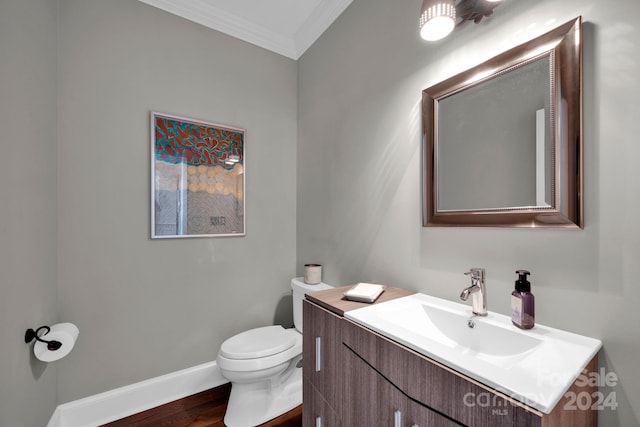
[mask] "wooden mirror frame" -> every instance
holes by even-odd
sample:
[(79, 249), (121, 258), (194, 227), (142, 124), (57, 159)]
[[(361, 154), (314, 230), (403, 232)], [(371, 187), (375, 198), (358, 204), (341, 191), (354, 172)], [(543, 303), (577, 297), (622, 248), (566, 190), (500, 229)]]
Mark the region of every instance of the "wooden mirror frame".
[[(481, 64), (422, 91), (423, 137), (423, 226), (493, 227), (550, 228), (583, 228), (583, 149), (582, 116), (582, 21), (580, 16), (545, 34), (501, 54)], [(551, 112), (551, 142), (554, 167), (552, 188), (553, 204), (549, 207), (540, 206), (438, 211), (437, 206), (438, 197), (437, 166), (438, 104), (439, 100), (508, 72), (521, 65), (535, 60), (544, 56), (550, 56)]]

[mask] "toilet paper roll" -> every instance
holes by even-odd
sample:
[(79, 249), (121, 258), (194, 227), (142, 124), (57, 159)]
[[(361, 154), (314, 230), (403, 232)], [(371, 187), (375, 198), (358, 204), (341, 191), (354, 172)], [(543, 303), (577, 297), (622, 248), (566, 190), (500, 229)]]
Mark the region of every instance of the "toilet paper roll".
[(79, 335), (79, 330), (73, 323), (61, 323), (52, 325), (49, 332), (39, 337), (42, 339), (48, 341), (56, 340), (62, 343), (62, 345), (58, 350), (52, 351), (47, 349), (47, 343), (37, 341), (34, 346), (34, 354), (36, 358), (44, 362), (50, 362), (61, 359), (71, 352)]

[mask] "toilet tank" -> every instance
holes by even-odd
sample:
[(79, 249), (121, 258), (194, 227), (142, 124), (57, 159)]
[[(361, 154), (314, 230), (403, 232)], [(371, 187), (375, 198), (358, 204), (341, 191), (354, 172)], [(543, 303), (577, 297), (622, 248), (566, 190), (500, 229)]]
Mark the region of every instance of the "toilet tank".
[(320, 283), (312, 285), (308, 284), (305, 284), (303, 278), (301, 277), (292, 279), (291, 284), (293, 299), (293, 314), (295, 329), (302, 333), (303, 322), (302, 307), (303, 300), (305, 299), (305, 294), (308, 293), (332, 288), (334, 287), (324, 283)]

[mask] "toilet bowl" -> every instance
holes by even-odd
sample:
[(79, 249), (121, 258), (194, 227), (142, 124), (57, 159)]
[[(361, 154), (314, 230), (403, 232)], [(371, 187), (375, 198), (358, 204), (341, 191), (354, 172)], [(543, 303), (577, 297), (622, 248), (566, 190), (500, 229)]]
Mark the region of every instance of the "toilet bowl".
[(293, 297), (294, 328), (286, 329), (278, 325), (255, 328), (236, 335), (223, 342), (217, 355), (217, 364), (223, 376), (231, 382), (232, 386), (224, 422), (227, 427), (253, 427), (266, 422), (302, 404), (302, 303), (305, 293), (332, 288), (326, 284), (306, 285), (301, 278), (296, 278), (291, 281)]

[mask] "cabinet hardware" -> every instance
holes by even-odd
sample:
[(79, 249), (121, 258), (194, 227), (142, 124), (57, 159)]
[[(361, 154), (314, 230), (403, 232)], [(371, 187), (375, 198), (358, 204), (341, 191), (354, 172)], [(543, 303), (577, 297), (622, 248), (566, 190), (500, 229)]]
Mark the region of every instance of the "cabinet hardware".
[(315, 423), (315, 427), (322, 427), (322, 419), (319, 415), (317, 418), (316, 416)]
[(400, 410), (396, 410), (394, 414), (394, 427), (402, 427), (402, 413)]
[(321, 370), (321, 337), (316, 337), (315, 342), (315, 372), (320, 372)]

